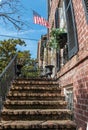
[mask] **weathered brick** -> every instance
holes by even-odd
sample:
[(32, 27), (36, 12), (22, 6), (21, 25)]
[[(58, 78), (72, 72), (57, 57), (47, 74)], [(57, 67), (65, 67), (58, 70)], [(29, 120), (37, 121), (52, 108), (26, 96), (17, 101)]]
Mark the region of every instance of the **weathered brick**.
[[(88, 25), (86, 20), (85, 11), (82, 1), (78, 0), (73, 0), (73, 4), (75, 17), (76, 25), (77, 29), (78, 43), (79, 50), (77, 54), (78, 55), (73, 56), (63, 67), (57, 75), (59, 77), (60, 85), (66, 87), (70, 85), (68, 84), (71, 84), (73, 88), (74, 98), (74, 107), (75, 119), (77, 123), (79, 129), (82, 130), (86, 130), (86, 123), (88, 120), (87, 116), (88, 116), (88, 84)], [(81, 113), (85, 115), (82, 116), (80, 115)]]

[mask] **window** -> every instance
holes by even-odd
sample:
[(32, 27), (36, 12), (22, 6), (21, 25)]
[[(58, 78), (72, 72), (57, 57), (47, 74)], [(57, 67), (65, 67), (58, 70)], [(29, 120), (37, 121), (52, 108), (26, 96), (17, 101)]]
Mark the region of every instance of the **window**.
[(66, 27), (66, 20), (65, 11), (64, 7), (65, 9), (63, 0), (61, 0), (58, 7), (56, 8), (55, 15), (55, 28), (65, 28), (63, 29), (67, 30)]
[(55, 28), (59, 28), (59, 8), (56, 8), (55, 15)]
[[(55, 27), (58, 28), (65, 28), (63, 29), (67, 32), (66, 20), (65, 11), (64, 2), (65, 1), (61, 0), (57, 8), (56, 7), (55, 16)], [(62, 66), (63, 66), (62, 60), (63, 62), (62, 50), (60, 49), (61, 50), (57, 50), (56, 59), (57, 71), (59, 71), (61, 67)], [(67, 39), (67, 38), (66, 37), (66, 39)], [(63, 46), (63, 48), (64, 48), (64, 47)]]
[(67, 104), (67, 109), (73, 110), (74, 109), (73, 102), (73, 87), (71, 86), (67, 86), (64, 88), (65, 100), (67, 101), (68, 105)]
[(70, 58), (76, 54), (78, 50), (78, 43), (77, 38), (76, 25), (75, 21), (74, 12), (72, 4), (72, 0), (64, 0), (65, 6), (66, 19), (67, 25), (68, 40), (68, 57)]
[(84, 7), (87, 20), (88, 23), (88, 0), (83, 0)]

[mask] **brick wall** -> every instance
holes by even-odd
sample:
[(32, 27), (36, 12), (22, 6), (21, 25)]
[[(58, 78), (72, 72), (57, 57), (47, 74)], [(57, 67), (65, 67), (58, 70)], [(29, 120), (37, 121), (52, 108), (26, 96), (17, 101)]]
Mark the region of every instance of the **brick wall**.
[(86, 126), (88, 121), (88, 60), (86, 60), (86, 61), (82, 63), (78, 66), (77, 65), (76, 71), (73, 82), (74, 90), (74, 106), (75, 110), (74, 108), (75, 112), (74, 110), (75, 114), (75, 117), (78, 127), (79, 128), (83, 130), (86, 130)]
[(74, 9), (76, 22), (77, 27), (78, 39), (79, 47), (79, 51), (77, 55), (76, 55), (63, 67), (58, 76), (60, 76), (60, 82), (61, 86), (67, 86), (69, 84), (73, 84), (74, 102), (74, 114), (75, 118), (78, 128), (78, 129), (82, 130), (86, 130), (86, 127), (88, 119), (88, 26), (86, 20), (84, 9), (82, 3), (82, 1), (79, 2), (79, 0), (73, 0)]
[[(79, 50), (77, 54), (68, 61), (61, 69), (57, 74), (57, 76), (59, 79), (59, 83), (61, 87), (63, 87), (67, 86), (71, 84), (73, 86), (74, 100), (74, 112), (75, 120), (77, 124), (79, 130), (86, 130), (86, 126), (88, 121), (88, 25), (86, 19), (84, 8), (83, 3), (82, 5), (82, 0), (73, 0), (73, 4), (75, 16), (76, 23), (77, 27), (78, 41)], [(54, 22), (54, 17), (55, 9), (57, 6), (59, 2), (59, 0), (53, 0), (50, 17), (49, 20), (52, 26), (53, 20)]]

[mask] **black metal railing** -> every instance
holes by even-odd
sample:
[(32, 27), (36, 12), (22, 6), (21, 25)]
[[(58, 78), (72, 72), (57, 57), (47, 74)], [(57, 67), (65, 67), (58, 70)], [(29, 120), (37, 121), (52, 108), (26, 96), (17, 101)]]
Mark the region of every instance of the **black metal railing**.
[(0, 76), (0, 112), (3, 106), (3, 102), (5, 101), (6, 97), (7, 94), (10, 88), (12, 80), (15, 78), (16, 74), (16, 62), (17, 54), (16, 54), (8, 65), (4, 70)]

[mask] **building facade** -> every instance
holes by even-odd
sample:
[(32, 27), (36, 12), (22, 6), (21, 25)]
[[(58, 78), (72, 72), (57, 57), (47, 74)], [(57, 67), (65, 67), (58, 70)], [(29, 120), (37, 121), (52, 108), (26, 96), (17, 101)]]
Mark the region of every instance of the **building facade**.
[(46, 64), (47, 66), (47, 60), (48, 62), (47, 57), (47, 45), (46, 47), (47, 39), (47, 35), (42, 35), (41, 38), (38, 43), (38, 49), (37, 54), (38, 64), (39, 68), (44, 68), (45, 66)]
[(50, 39), (50, 37), (49, 35), (53, 27), (54, 28), (64, 28), (67, 35), (67, 40), (62, 48), (59, 49), (55, 51), (55, 49), (49, 49), (48, 47), (48, 55), (47, 59), (48, 59), (47, 63), (49, 64), (53, 64), (55, 66), (54, 75), (55, 76), (57, 76), (58, 82), (64, 93), (68, 102), (68, 108), (72, 109), (74, 113), (74, 119), (77, 124), (77, 129), (80, 130), (86, 130), (88, 121), (88, 1), (86, 0), (48, 0), (48, 17), (51, 28), (48, 30), (48, 39)]

